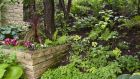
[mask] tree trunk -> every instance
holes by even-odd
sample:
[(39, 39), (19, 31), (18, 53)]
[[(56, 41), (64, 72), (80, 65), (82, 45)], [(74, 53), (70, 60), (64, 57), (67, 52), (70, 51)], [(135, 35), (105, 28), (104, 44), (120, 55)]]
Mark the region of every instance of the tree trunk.
[(72, 3), (72, 0), (68, 0), (67, 4), (65, 6), (65, 4), (64, 0), (59, 0), (59, 5), (61, 9), (64, 13), (64, 17), (67, 22), (69, 15)]
[(64, 13), (65, 16), (66, 13), (66, 9), (64, 0), (59, 0), (59, 4), (60, 8)]
[(66, 19), (68, 19), (70, 11), (72, 4), (72, 0), (68, 0), (67, 9), (66, 15)]
[(29, 11), (30, 15), (30, 19), (32, 19), (36, 14), (36, 5), (35, 0), (31, 0), (33, 1), (30, 1), (29, 9), (30, 13)]
[(54, 4), (54, 0), (45, 0), (43, 1), (44, 5), (44, 23), (46, 36), (50, 39), (52, 39), (53, 35), (53, 34), (55, 31), (55, 26), (54, 17), (55, 13)]
[(140, 0), (138, 0), (138, 13), (140, 16)]

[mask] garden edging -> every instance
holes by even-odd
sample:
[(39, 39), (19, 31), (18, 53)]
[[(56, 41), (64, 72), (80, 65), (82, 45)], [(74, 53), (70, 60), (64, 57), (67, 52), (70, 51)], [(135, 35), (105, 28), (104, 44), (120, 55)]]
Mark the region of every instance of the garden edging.
[[(16, 54), (17, 58), (17, 60), (23, 67), (25, 72), (25, 76), (26, 75), (28, 79), (36, 79), (40, 77), (47, 69), (56, 65), (57, 65), (66, 54), (66, 53), (69, 49), (70, 45), (66, 44), (65, 45), (61, 45), (53, 47), (50, 47), (46, 49), (42, 49), (33, 51), (26, 51), (22, 52), (17, 50), (13, 50)], [(2, 50), (7, 53), (11, 53), (12, 50), (7, 49)]]

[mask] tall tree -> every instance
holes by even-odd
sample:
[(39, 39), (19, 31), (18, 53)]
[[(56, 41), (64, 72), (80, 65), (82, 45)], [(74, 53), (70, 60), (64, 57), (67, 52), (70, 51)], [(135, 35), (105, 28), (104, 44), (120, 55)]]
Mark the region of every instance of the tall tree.
[(72, 0), (68, 0), (67, 3), (68, 4), (65, 4), (65, 0), (59, 0), (59, 4), (61, 9), (64, 13), (64, 16), (67, 21), (69, 16), (69, 15), (72, 4)]
[(138, 13), (140, 16), (140, 0), (138, 0)]
[(55, 5), (54, 7), (55, 3), (54, 5), (54, 0), (43, 0), (44, 6), (44, 23), (46, 36), (50, 39), (52, 39), (53, 35), (53, 34), (55, 31), (55, 19), (54, 21), (55, 17), (54, 19), (55, 11)]

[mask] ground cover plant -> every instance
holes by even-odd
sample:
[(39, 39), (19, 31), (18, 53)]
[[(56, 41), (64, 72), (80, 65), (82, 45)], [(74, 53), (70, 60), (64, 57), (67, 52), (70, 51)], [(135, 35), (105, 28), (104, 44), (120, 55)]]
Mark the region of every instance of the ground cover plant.
[(6, 54), (2, 51), (0, 51), (0, 79), (20, 79), (24, 72), (23, 71), (22, 67), (18, 64), (17, 65), (15, 53), (11, 53), (10, 55)]
[[(72, 12), (74, 12), (73, 17), (74, 18), (76, 18), (75, 21), (71, 27), (68, 27), (69, 30), (65, 31), (64, 30), (66, 28), (65, 26), (63, 30), (60, 31), (69, 32), (67, 33), (75, 36), (72, 36), (68, 37), (71, 38), (69, 41), (72, 45), (72, 49), (71, 49), (69, 58), (68, 59), (69, 61), (67, 65), (58, 67), (59, 68), (47, 70), (40, 79), (63, 79), (61, 78), (70, 79), (135, 79), (133, 78), (139, 79), (139, 74), (135, 74), (135, 73), (139, 73), (139, 65), (140, 67), (139, 61), (140, 63), (138, 52), (139, 48), (137, 49), (132, 47), (132, 45), (137, 45), (133, 43), (135, 42), (133, 41), (127, 40), (127, 38), (132, 39), (130, 35), (128, 34), (134, 34), (129, 32), (134, 32), (134, 31), (137, 27), (139, 23), (138, 16), (131, 17), (131, 12), (128, 17), (126, 13), (125, 15), (115, 10), (123, 9), (121, 6), (117, 5), (117, 7), (111, 6), (114, 2), (115, 1), (110, 2), (106, 2), (108, 3), (102, 7), (101, 3), (99, 7), (104, 8), (103, 10), (99, 8), (98, 13), (96, 13), (96, 17), (94, 14), (88, 14), (88, 11), (92, 11), (93, 9), (93, 13), (95, 9), (90, 7), (86, 7), (89, 6), (83, 3), (87, 3), (91, 1), (86, 1), (82, 0), (84, 1), (79, 1), (75, 2), (74, 0), (74, 5), (72, 8)], [(79, 14), (80, 11), (86, 14)], [(124, 3), (117, 1), (118, 4)], [(90, 5), (95, 4), (92, 1)], [(90, 30), (90, 31), (86, 28), (89, 28), (93, 30)], [(132, 15), (136, 15), (133, 12)], [(80, 35), (74, 35), (78, 33)], [(78, 14), (75, 16), (76, 12)], [(93, 18), (92, 20), (89, 18)], [(95, 0), (90, 0), (93, 1)], [(123, 74), (125, 75), (120, 75)]]
[[(39, 79), (140, 79), (140, 26), (140, 0), (57, 0), (34, 0), (30, 1), (26, 0), (24, 2), (24, 21), (29, 22), (29, 26), (24, 28), (16, 27), (13, 25), (0, 26), (0, 43), (2, 49), (8, 48), (9, 49), (14, 48), (21, 50), (30, 50), (30, 51), (66, 44), (70, 44), (71, 47), (65, 59), (57, 66), (53, 68), (48, 69)], [(16, 63), (14, 58), (9, 55), (8, 60), (3, 53), (0, 53), (0, 79), (15, 79), (15, 75), (18, 79), (22, 76), (23, 72), (22, 68)], [(1, 9), (0, 10), (4, 8), (4, 5), (8, 5), (10, 3), (15, 3), (19, 1), (13, 0), (9, 1), (1, 1), (0, 5)]]

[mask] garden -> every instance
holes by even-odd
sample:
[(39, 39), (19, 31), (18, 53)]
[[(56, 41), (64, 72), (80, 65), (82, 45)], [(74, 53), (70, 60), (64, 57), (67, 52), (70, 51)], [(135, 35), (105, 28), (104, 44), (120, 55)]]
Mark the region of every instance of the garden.
[(0, 79), (140, 79), (140, 0), (0, 0)]

